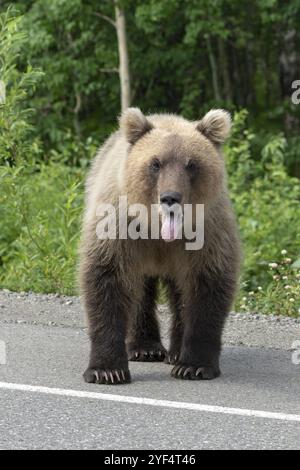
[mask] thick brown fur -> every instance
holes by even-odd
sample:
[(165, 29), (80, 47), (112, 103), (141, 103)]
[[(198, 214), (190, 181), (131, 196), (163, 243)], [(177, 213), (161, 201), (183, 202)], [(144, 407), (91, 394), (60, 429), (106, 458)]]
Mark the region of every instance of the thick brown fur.
[[(86, 382), (107, 383), (125, 383), (130, 381), (129, 360), (163, 360), (174, 365), (171, 375), (176, 378), (191, 379), (211, 379), (220, 375), (219, 362), (223, 326), (233, 301), (239, 269), (239, 242), (234, 218), (227, 191), (225, 168), (220, 146), (229, 134), (230, 120), (229, 114), (222, 110), (212, 110), (201, 121), (191, 122), (174, 115), (152, 115), (145, 117), (138, 108), (130, 108), (120, 118), (120, 130), (111, 136), (98, 153), (88, 176), (86, 190), (86, 207), (82, 237), (80, 270), (81, 290), (88, 321), (91, 344), (90, 364), (84, 375)], [(182, 203), (205, 204), (205, 239), (203, 248), (197, 251), (185, 250), (185, 240), (176, 240), (168, 244), (163, 240), (122, 240), (98, 240), (96, 233), (98, 204), (111, 203), (117, 207), (119, 196), (127, 195), (128, 204), (141, 203), (148, 207), (159, 202), (160, 193), (168, 190), (178, 191), (182, 196)], [(158, 278), (167, 285), (173, 319), (169, 352), (162, 347), (155, 311), (155, 303)], [(160, 170), (154, 174), (151, 165), (154, 160), (159, 160)]]

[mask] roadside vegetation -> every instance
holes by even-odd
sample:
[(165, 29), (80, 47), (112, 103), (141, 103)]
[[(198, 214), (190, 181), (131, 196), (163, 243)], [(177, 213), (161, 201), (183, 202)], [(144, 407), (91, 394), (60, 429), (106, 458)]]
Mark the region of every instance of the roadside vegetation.
[[(106, 72), (98, 75), (96, 60), (105, 60), (102, 69), (106, 68), (116, 60), (115, 51), (108, 48), (105, 32), (100, 28), (96, 46), (91, 36), (99, 25), (95, 23), (87, 27), (84, 17), (79, 21), (77, 9), (81, 1), (55, 2), (30, 1), (23, 16), (19, 16), (14, 6), (23, 11), (18, 2), (0, 15), (0, 287), (16, 291), (57, 292), (70, 295), (77, 293), (76, 276), (77, 252), (83, 201), (83, 181), (90, 161), (98, 146), (115, 126), (118, 112), (118, 83), (106, 77)], [(256, 110), (237, 102), (229, 89), (227, 98), (212, 96), (204, 102), (209, 106), (228, 106), (233, 115), (233, 130), (231, 139), (224, 150), (232, 199), (238, 219), (243, 244), (244, 260), (238, 299), (235, 309), (245, 312), (254, 311), (279, 315), (300, 316), (300, 184), (298, 168), (300, 149), (299, 137), (292, 127), (292, 119), (298, 119), (295, 110), (279, 109), (279, 104), (270, 103), (277, 119), (266, 119), (266, 113), (259, 111), (264, 103), (263, 86), (255, 84), (261, 91), (259, 105)], [(167, 88), (161, 83), (160, 88), (150, 83), (149, 68), (156, 65), (143, 65), (144, 56), (138, 56), (131, 62), (138, 82), (132, 101), (146, 112), (152, 110)], [(164, 1), (138, 3), (135, 19), (130, 16), (128, 32), (138, 37), (138, 31), (151, 36), (158, 26), (149, 4), (157, 6), (156, 16), (162, 16)], [(199, 117), (202, 99), (192, 85), (181, 69), (183, 86), (189, 88), (189, 92), (177, 98), (178, 108), (169, 110), (180, 112), (193, 119)], [(64, 18), (57, 38), (62, 44), (61, 56), (53, 42), (54, 22), (60, 2)], [(94, 47), (98, 56), (87, 55), (85, 64), (81, 55), (87, 46)], [(190, 22), (186, 26), (190, 41), (196, 41)], [(70, 58), (64, 48), (64, 36), (69, 37)], [(289, 130), (282, 123), (290, 112)], [(168, 109), (168, 103), (164, 94), (162, 107)], [(43, 9), (46, 3), (49, 7), (47, 20)], [(142, 88), (143, 74), (148, 85), (147, 89)], [(93, 108), (98, 99), (99, 113)], [(161, 18), (169, 27), (168, 18)], [(35, 21), (32, 33), (29, 26)], [(171, 61), (167, 54), (163, 59)], [(43, 26), (36, 31), (38, 23)]]

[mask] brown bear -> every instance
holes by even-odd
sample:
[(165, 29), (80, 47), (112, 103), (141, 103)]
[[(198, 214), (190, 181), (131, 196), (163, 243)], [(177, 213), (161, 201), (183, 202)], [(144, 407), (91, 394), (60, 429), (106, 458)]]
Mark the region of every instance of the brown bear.
[[(128, 360), (149, 361), (164, 361), (174, 366), (171, 372), (172, 377), (183, 379), (212, 379), (220, 375), (219, 362), (223, 326), (233, 301), (239, 270), (239, 241), (234, 216), (228, 195), (224, 162), (220, 148), (230, 133), (231, 121), (229, 113), (223, 110), (211, 110), (199, 121), (191, 122), (177, 115), (157, 114), (146, 116), (137, 108), (129, 108), (120, 117), (120, 129), (106, 141), (93, 162), (86, 184), (86, 204), (81, 247), (80, 277), (81, 291), (88, 322), (91, 345), (90, 363), (83, 377), (88, 383), (115, 384), (130, 382)], [(116, 237), (99, 237), (96, 230), (99, 219), (99, 206), (109, 204), (116, 208), (117, 222), (120, 217), (119, 199), (126, 196), (128, 204), (142, 204), (150, 210), (150, 206), (167, 207), (193, 205), (192, 225), (196, 224), (194, 208), (199, 204), (204, 204), (204, 243), (201, 249), (187, 249), (185, 236), (177, 237), (178, 227), (171, 210), (169, 215), (159, 212), (159, 237), (120, 237), (120, 224)], [(156, 314), (157, 289), (159, 280), (166, 285), (173, 319), (170, 335), (170, 346), (167, 352), (162, 344)], [(141, 225), (151, 222), (152, 215), (141, 219), (135, 228), (142, 231)]]

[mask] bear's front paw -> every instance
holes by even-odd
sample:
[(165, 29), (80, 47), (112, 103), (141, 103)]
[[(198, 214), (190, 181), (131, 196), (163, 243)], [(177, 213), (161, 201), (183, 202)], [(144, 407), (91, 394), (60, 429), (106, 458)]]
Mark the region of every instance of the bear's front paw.
[(171, 352), (168, 352), (164, 360), (164, 361), (166, 364), (175, 365), (178, 361), (180, 354), (179, 350), (178, 352), (174, 351), (169, 351)]
[(129, 361), (155, 362), (163, 361), (167, 353), (165, 349), (160, 342), (147, 341), (140, 344), (134, 343), (129, 343), (127, 346), (128, 357)]
[(84, 379), (87, 383), (114, 385), (129, 383), (131, 382), (131, 378), (129, 370), (117, 369), (88, 368), (83, 375)]
[(213, 366), (190, 366), (186, 364), (180, 364), (175, 365), (171, 372), (171, 376), (175, 378), (189, 380), (212, 380), (220, 375), (220, 371), (219, 367)]

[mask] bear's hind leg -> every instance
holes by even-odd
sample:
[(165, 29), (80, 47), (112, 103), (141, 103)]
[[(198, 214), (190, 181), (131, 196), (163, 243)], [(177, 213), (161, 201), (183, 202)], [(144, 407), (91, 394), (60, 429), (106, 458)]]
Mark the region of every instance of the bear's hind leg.
[(166, 355), (166, 351), (161, 342), (158, 322), (156, 316), (156, 302), (157, 286), (158, 280), (155, 278), (146, 278), (144, 284), (144, 290), (141, 302), (132, 314), (130, 321), (130, 325), (127, 342), (127, 350), (129, 361), (163, 361)]
[(176, 286), (175, 282), (170, 280), (166, 282), (166, 286), (168, 290), (169, 304), (172, 315), (170, 337), (170, 344), (169, 349), (164, 361), (165, 363), (173, 365), (178, 361), (180, 354), (181, 350), (183, 333), (182, 312), (182, 300), (180, 292)]

